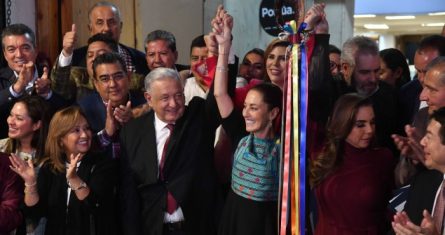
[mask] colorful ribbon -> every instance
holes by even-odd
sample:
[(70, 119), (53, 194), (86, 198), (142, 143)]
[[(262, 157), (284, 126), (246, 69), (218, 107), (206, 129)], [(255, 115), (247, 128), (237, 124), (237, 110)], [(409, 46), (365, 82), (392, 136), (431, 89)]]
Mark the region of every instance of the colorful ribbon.
[(292, 142), (293, 146), (293, 157), (292, 159), (293, 163), (292, 167), (293, 171), (292, 186), (294, 194), (292, 195), (291, 199), (293, 203), (291, 216), (292, 224), (292, 234), (305, 234), (303, 233), (298, 233), (299, 229), (304, 228), (304, 223), (302, 223), (301, 218), (304, 218), (304, 213), (300, 212), (301, 205), (301, 201), (305, 199), (305, 195), (299, 194), (299, 190), (302, 185), (299, 180), (301, 176), (301, 171), (299, 167), (299, 160), (298, 162), (300, 148), (299, 137), (301, 123), (300, 122), (298, 114), (299, 114), (299, 105), (300, 99), (299, 94), (300, 86), (298, 77), (299, 77), (298, 57), (299, 51), (299, 45), (294, 43), (292, 50), (292, 87), (293, 85), (292, 94), (292, 116), (293, 126), (292, 130), (293, 136)]
[(300, 182), (299, 186), (300, 192), (300, 223), (301, 227), (300, 228), (301, 234), (305, 234), (305, 228), (306, 222), (305, 218), (306, 212), (306, 167), (307, 166), (306, 159), (306, 136), (308, 101), (308, 58), (306, 54), (305, 44), (304, 43), (300, 45), (301, 49), (301, 62), (300, 85), (300, 126), (299, 130), (300, 138), (299, 150), (300, 168), (300, 172), (299, 178)]
[(280, 195), (281, 200), (280, 207), (281, 208), (280, 215), (280, 235), (286, 235), (286, 231), (288, 226), (289, 216), (290, 193), (289, 182), (290, 177), (291, 149), (290, 150), (291, 142), (291, 102), (292, 95), (291, 72), (291, 66), (288, 66), (288, 77), (285, 82), (284, 91), (283, 102), (285, 109), (283, 109), (283, 122), (282, 141), (283, 145), (282, 146), (282, 155), (281, 174), (280, 184), (281, 188)]
[[(301, 235), (305, 234), (306, 216), (306, 136), (307, 115), (308, 93), (308, 57), (305, 43), (300, 44), (296, 44), (298, 36), (295, 22), (291, 22), (284, 27), (288, 33), (290, 31), (289, 40), (293, 42), (292, 51), (289, 61), (287, 77), (285, 82), (283, 104), (284, 104), (283, 117), (282, 144), (283, 142), (282, 151), (283, 155), (282, 159), (280, 179), (280, 235), (295, 234)], [(299, 27), (298, 32), (304, 29), (306, 26), (303, 22)], [(301, 64), (299, 67), (299, 54), (301, 54)]]

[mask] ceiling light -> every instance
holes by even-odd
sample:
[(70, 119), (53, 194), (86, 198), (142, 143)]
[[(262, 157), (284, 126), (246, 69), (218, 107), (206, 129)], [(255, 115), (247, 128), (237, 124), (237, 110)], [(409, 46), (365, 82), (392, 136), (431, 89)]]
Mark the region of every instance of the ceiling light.
[(445, 25), (445, 23), (441, 22), (443, 23), (430, 23), (422, 24), (423, 27), (441, 27)]
[(354, 15), (354, 18), (373, 18), (377, 16), (374, 14), (362, 14), (360, 15)]
[(389, 29), (388, 25), (384, 24), (364, 24), (364, 27), (367, 29)]
[(385, 16), (385, 19), (390, 20), (400, 20), (411, 19), (415, 19), (415, 16), (411, 15), (401, 15), (399, 16)]
[(428, 15), (433, 16), (441, 15), (445, 15), (445, 12), (435, 12), (433, 13), (428, 13)]

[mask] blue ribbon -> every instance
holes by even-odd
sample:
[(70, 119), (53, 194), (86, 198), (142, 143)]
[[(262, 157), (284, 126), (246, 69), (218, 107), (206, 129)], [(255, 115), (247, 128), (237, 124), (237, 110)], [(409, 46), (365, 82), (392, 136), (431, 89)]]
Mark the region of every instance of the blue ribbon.
[[(299, 176), (300, 184), (300, 234), (305, 234), (306, 217), (306, 131), (307, 121), (308, 89), (308, 82), (307, 84), (308, 72), (307, 55), (304, 42), (300, 46), (301, 56), (300, 77), (300, 92), (299, 90), (300, 98), (300, 152), (299, 162), (300, 170), (300, 178)], [(303, 30), (306, 26), (304, 22), (300, 25), (299, 32), (304, 26)]]
[(307, 23), (303, 22), (302, 22), (299, 27), (298, 30), (298, 34), (300, 34), (306, 29), (307, 25)]

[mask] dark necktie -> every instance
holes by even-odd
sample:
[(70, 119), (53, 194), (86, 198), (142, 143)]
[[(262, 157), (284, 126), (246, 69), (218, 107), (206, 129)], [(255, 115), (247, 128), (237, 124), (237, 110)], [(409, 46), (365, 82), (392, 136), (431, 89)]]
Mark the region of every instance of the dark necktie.
[(434, 213), (433, 217), (435, 224), (437, 228), (441, 235), (442, 230), (444, 214), (445, 210), (445, 190), (444, 192), (445, 184), (445, 179), (442, 183), (440, 191), (437, 198), (434, 210)]
[[(170, 133), (166, 140), (165, 144), (164, 145), (160, 163), (160, 179), (163, 180), (164, 180), (164, 171), (163, 173), (164, 166), (166, 159), (167, 147), (170, 141), (171, 136), (173, 131), (174, 125), (172, 124), (167, 124), (166, 127), (167, 128), (170, 130)], [(167, 192), (167, 211), (170, 215), (171, 214), (178, 208), (177, 203), (173, 196), (170, 192)]]

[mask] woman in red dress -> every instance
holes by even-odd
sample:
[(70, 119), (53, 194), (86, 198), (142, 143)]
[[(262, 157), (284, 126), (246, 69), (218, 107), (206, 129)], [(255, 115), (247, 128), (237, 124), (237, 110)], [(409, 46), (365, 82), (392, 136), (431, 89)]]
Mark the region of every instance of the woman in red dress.
[(387, 205), (393, 183), (393, 158), (391, 152), (385, 148), (378, 148), (373, 145), (375, 138), (374, 112), (370, 100), (355, 94), (347, 94), (339, 98), (335, 105), (327, 131), (327, 141), (322, 151), (311, 164), (311, 176), (310, 180), (316, 196), (318, 209), (318, 222), (315, 229), (315, 234), (346, 235), (371, 234), (384, 234), (389, 227), (386, 220)]

